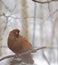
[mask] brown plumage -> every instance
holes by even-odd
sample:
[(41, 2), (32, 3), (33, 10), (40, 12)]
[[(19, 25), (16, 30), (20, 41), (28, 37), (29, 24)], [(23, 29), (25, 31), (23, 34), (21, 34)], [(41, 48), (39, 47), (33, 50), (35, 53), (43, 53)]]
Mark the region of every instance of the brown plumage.
[[(20, 30), (19, 29), (15, 29), (11, 31), (10, 31), (8, 39), (8, 46), (14, 53), (19, 54), (23, 52), (25, 52), (33, 49), (31, 43), (25, 38), (19, 34)], [(34, 62), (32, 58), (31, 53), (27, 54), (26, 54), (20, 57), (21, 58), (23, 62), (31, 64), (35, 63)]]

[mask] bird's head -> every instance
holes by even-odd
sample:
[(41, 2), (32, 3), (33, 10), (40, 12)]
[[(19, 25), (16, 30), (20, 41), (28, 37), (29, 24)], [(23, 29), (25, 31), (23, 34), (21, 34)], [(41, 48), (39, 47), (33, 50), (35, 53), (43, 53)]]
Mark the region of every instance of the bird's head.
[(14, 36), (18, 37), (19, 35), (20, 30), (18, 29), (12, 29), (14, 30), (10, 31), (10, 35), (14, 35)]

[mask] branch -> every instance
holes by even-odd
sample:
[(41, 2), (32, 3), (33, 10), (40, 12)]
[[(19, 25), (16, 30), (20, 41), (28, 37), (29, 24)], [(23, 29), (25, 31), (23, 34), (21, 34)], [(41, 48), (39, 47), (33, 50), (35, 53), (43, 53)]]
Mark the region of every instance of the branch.
[(40, 1), (32, 0), (33, 1), (41, 4), (45, 4), (50, 3), (56, 1), (54, 2), (58, 1), (58, 0), (57, 0), (45, 1), (44, 2)]
[[(34, 53), (41, 49), (44, 49), (48, 47), (41, 47), (36, 49), (35, 49), (27, 51), (28, 52), (24, 52), (20, 54), (19, 53), (19, 57), (26, 54), (30, 53)], [(9, 55), (7, 56), (6, 56), (2, 58), (0, 58), (0, 62), (1, 61), (8, 58), (15, 57), (17, 55)]]
[(9, 55), (7, 56), (6, 56), (2, 58), (0, 58), (0, 62), (1, 61), (8, 58), (15, 57), (17, 55)]

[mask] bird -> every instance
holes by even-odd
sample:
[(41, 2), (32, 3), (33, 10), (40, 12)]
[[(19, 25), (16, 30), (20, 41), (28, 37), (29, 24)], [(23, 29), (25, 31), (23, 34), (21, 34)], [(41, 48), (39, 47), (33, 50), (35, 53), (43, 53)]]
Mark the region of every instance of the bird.
[[(20, 30), (18, 29), (14, 29), (10, 31), (9, 34), (7, 44), (8, 44), (8, 48), (17, 55), (18, 54), (20, 54), (27, 51), (32, 50), (33, 50), (32, 44), (23, 36), (20, 34)], [(31, 64), (35, 63), (34, 62), (33, 58), (32, 57), (31, 53), (26, 53), (28, 54), (25, 54), (21, 56), (20, 57), (24, 63)]]

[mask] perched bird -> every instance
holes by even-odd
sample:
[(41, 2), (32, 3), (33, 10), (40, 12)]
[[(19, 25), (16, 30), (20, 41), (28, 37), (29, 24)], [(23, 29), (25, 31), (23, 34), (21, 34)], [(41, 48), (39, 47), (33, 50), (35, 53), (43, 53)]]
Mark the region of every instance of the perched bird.
[[(20, 30), (19, 29), (15, 29), (11, 31), (10, 32), (8, 38), (8, 45), (9, 49), (13, 51), (15, 54), (19, 54), (33, 49), (33, 48), (30, 42), (24, 37), (19, 34)], [(23, 55), (20, 57), (24, 63), (33, 64), (34, 63), (31, 53)]]

